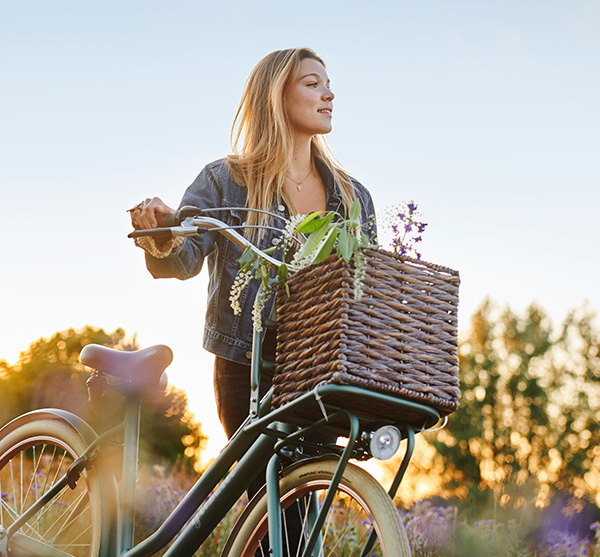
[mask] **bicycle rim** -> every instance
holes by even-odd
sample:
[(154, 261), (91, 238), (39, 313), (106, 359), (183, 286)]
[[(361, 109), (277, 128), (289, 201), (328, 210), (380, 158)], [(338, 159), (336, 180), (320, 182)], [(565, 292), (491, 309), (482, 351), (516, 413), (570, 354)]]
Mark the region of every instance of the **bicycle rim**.
[[(364, 470), (350, 464), (345, 471), (324, 523), (318, 545), (312, 554), (321, 557), (331, 557), (360, 556), (372, 531), (376, 534), (376, 542), (366, 555), (389, 557), (410, 557), (408, 540), (397, 511), (389, 497), (378, 482)], [(330, 485), (337, 462), (330, 459), (316, 459), (291, 468), (280, 480), (284, 556), (300, 556), (309, 534), (310, 513), (305, 511), (312, 504), (319, 508)], [(268, 555), (267, 508), (266, 491), (262, 489), (243, 513), (231, 534), (223, 555), (249, 557)]]
[[(13, 429), (8, 436), (0, 439), (0, 490), (1, 494), (0, 523), (5, 530), (13, 524), (16, 518), (29, 508), (62, 477), (72, 464), (85, 449), (85, 444), (72, 429), (62, 422), (50, 420), (34, 420)], [(100, 543), (101, 497), (95, 474), (91, 471), (84, 471), (74, 489), (67, 488), (29, 519), (19, 531), (21, 535), (13, 552), (31, 555), (40, 542), (73, 557), (90, 557), (98, 554)]]

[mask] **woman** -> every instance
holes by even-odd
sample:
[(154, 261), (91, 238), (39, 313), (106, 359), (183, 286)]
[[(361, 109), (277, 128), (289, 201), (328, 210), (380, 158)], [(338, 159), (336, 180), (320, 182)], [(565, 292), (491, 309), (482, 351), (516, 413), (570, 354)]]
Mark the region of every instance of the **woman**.
[[(375, 234), (373, 203), (367, 190), (343, 171), (334, 161), (322, 137), (332, 129), (333, 95), (324, 62), (310, 49), (300, 48), (273, 52), (260, 61), (249, 77), (234, 123), (232, 133), (234, 154), (207, 165), (185, 193), (180, 206), (190, 205), (203, 208), (224, 207), (247, 207), (269, 211), (287, 219), (290, 215), (332, 210), (344, 213), (358, 196), (363, 209), (361, 218), (370, 236)], [(239, 267), (236, 261), (242, 251), (216, 232), (207, 232), (198, 236), (157, 242), (149, 238), (138, 239), (137, 244), (146, 250), (146, 266), (155, 278), (173, 277), (186, 279), (198, 274), (206, 258), (210, 277), (203, 347), (216, 355), (214, 383), (219, 417), (229, 439), (248, 415), (250, 386), (249, 364), (252, 334), (252, 309), (259, 282), (254, 280), (240, 296), (241, 315), (234, 315), (229, 302), (230, 290)], [(161, 226), (165, 215), (175, 212), (158, 198), (144, 200), (130, 211), (133, 228), (146, 229)], [(268, 225), (283, 229), (285, 221), (257, 212), (235, 209), (227, 212), (206, 213), (232, 224)], [(255, 228), (246, 233), (261, 249), (277, 245), (279, 233)], [(267, 334), (265, 341), (265, 356), (274, 357), (274, 339)], [(261, 379), (261, 397), (268, 389), (272, 378), (267, 376)], [(267, 315), (272, 301), (264, 308)]]

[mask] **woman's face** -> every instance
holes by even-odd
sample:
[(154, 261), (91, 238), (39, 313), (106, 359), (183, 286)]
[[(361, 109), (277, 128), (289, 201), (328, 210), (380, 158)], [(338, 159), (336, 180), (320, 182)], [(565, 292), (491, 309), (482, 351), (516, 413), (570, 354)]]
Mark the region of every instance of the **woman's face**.
[(334, 96), (329, 88), (330, 82), (324, 66), (316, 60), (311, 58), (306, 58), (301, 61), (299, 68), (284, 94), (287, 114), (296, 134), (311, 137), (317, 134), (324, 134), (330, 132), (332, 128), (332, 103)]

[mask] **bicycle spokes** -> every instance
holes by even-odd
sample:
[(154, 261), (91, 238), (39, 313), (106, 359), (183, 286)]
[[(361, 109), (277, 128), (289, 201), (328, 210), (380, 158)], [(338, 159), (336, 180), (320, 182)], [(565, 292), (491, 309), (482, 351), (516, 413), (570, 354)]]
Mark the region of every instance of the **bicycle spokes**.
[[(8, 528), (59, 480), (63, 477), (75, 459), (66, 448), (50, 442), (31, 441), (16, 448), (4, 458), (4, 463), (0, 471), (0, 490), (1, 494), (0, 521), (4, 529)], [(64, 489), (38, 512), (28, 519), (20, 529), (21, 533), (35, 540), (41, 541), (55, 548), (76, 556), (88, 555), (90, 551), (91, 511), (85, 476), (74, 489)]]

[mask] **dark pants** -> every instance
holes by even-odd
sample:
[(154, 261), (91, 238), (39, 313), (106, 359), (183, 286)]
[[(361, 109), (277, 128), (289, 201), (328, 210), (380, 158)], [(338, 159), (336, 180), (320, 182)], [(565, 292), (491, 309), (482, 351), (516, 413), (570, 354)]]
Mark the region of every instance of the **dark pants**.
[[(216, 356), (214, 370), (214, 387), (218, 416), (229, 440), (247, 417), (250, 409), (250, 366), (217, 357)], [(336, 436), (320, 433), (313, 433), (306, 438), (312, 441), (321, 444), (335, 443)], [(267, 393), (272, 383), (272, 376), (262, 372), (259, 390), (260, 399)]]
[[(214, 386), (218, 416), (229, 440), (249, 414), (250, 388), (250, 366), (230, 361), (216, 356), (214, 371)], [(295, 506), (288, 510), (286, 524), (289, 535), (290, 550), (294, 555), (302, 539), (301, 533), (303, 520), (299, 510)], [(250, 500), (262, 487), (266, 480), (266, 461), (265, 466), (248, 488), (248, 496)], [(307, 437), (310, 441), (323, 444), (334, 443), (336, 438), (331, 435), (315, 433)], [(259, 389), (261, 399), (268, 391), (272, 382), (272, 376), (262, 373)], [(268, 555), (268, 540), (262, 540), (262, 550), (257, 551), (257, 555)], [(287, 557), (287, 548), (284, 553)]]
[[(250, 366), (216, 357), (214, 371), (214, 388), (218, 415), (228, 439), (232, 437), (249, 414), (250, 394)], [(248, 489), (249, 499), (265, 484), (265, 471), (264, 468)], [(261, 399), (271, 387), (272, 376), (262, 373), (259, 391)]]

